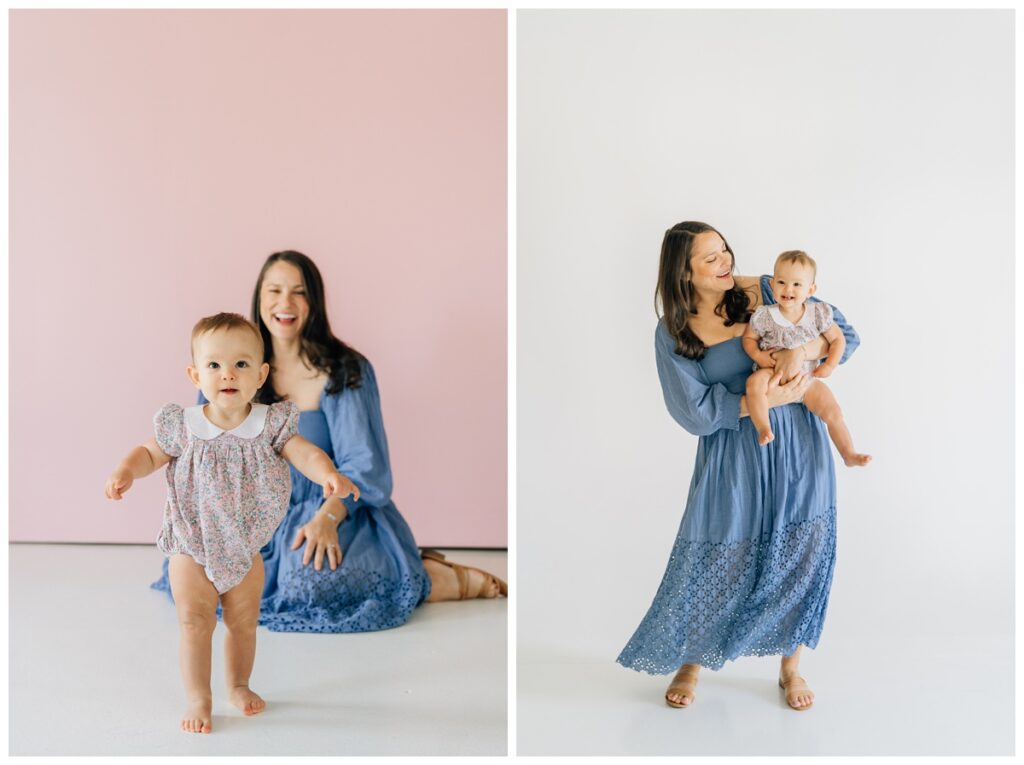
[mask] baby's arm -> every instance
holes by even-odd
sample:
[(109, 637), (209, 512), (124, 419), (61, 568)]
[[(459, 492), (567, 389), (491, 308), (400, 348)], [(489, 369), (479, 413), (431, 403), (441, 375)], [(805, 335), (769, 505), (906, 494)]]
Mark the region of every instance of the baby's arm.
[(324, 486), (324, 497), (333, 496), (344, 497), (350, 495), (358, 501), (359, 489), (349, 479), (339, 473), (329, 456), (317, 446), (300, 435), (295, 435), (287, 441), (281, 451), (281, 456), (310, 480)]
[(133, 449), (118, 465), (106, 482), (105, 493), (107, 497), (116, 500), (120, 500), (125, 492), (130, 488), (135, 478), (142, 478), (154, 472), (168, 463), (171, 457), (162, 451), (158, 445), (154, 437), (144, 444)]
[(844, 352), (846, 344), (845, 338), (842, 332), (836, 324), (832, 324), (822, 335), (829, 343), (827, 359), (814, 369), (813, 375), (817, 378), (826, 378), (836, 369)]
[(775, 359), (766, 351), (762, 351), (759, 347), (758, 343), (760, 339), (759, 335), (753, 327), (753, 323), (748, 323), (747, 327), (742, 338), (743, 347), (748, 356), (757, 363), (760, 368), (773, 368), (775, 365)]

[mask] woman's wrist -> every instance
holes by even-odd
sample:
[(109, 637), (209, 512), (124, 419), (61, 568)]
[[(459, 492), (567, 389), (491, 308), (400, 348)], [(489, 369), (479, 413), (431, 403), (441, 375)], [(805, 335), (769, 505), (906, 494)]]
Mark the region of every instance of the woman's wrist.
[(323, 504), (317, 514), (325, 517), (337, 527), (347, 516), (347, 510), (342, 502), (336, 498), (332, 498)]

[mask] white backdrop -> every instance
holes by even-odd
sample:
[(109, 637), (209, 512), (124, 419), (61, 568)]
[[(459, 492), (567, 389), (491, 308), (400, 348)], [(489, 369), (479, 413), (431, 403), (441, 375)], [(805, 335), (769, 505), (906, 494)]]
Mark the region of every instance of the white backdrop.
[[(841, 637), (905, 657), (961, 637), (1004, 664), (1006, 672), (980, 691), (995, 707), (996, 752), (1012, 744), (1013, 521), (1012, 514), (1013, 99), (1013, 11), (603, 11), (518, 13), (518, 378), (517, 382), (519, 754), (593, 751), (583, 746), (541, 746), (546, 720), (565, 720), (543, 705), (551, 667), (576, 661), (611, 664), (642, 618), (659, 584), (682, 513), (698, 440), (673, 423), (664, 406), (654, 363), (654, 288), (662, 233), (681, 220), (702, 220), (720, 229), (736, 254), (739, 274), (765, 274), (783, 249), (804, 249), (818, 260), (818, 295), (841, 308), (862, 336), (862, 348), (830, 379), (858, 448), (875, 456), (867, 469), (838, 468), (838, 551), (829, 614), (814, 661)], [(963, 753), (981, 753), (979, 741), (963, 738)], [(940, 735), (930, 744), (960, 754)], [(666, 683), (650, 686), (655, 702)]]

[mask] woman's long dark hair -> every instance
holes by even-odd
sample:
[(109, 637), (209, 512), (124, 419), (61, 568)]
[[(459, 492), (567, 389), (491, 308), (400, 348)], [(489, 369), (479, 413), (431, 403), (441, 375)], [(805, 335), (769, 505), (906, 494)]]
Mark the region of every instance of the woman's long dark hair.
[[(692, 273), (691, 260), (693, 242), (697, 235), (708, 232), (720, 233), (708, 224), (692, 221), (687, 221), (675, 225), (665, 233), (662, 245), (656, 294), (656, 310), (660, 301), (668, 331), (675, 340), (677, 353), (691, 359), (701, 359), (707, 348), (689, 326), (689, 317), (697, 313), (696, 304), (697, 296), (691, 280)], [(748, 322), (750, 317), (749, 306), (752, 298), (735, 281), (733, 288), (725, 292), (722, 301), (715, 308), (715, 314), (725, 319), (725, 326)], [(735, 274), (735, 258), (726, 240), (722, 237), (725, 248), (733, 257), (732, 270)]]
[[(270, 364), (272, 355), (272, 337), (260, 315), (260, 294), (266, 272), (275, 262), (284, 261), (297, 267), (301, 272), (309, 309), (309, 313), (300, 338), (300, 354), (315, 368), (328, 374), (329, 378), (325, 387), (326, 392), (330, 394), (338, 393), (345, 388), (358, 388), (361, 383), (361, 372), (360, 363), (365, 357), (332, 334), (326, 312), (323, 281), (319, 271), (311, 259), (298, 251), (282, 251), (274, 253), (267, 258), (258, 277), (252, 299), (252, 320), (259, 329), (264, 341), (264, 361)], [(257, 393), (256, 400), (261, 403), (273, 403), (283, 399), (275, 393), (272, 381), (273, 369), (267, 381)]]

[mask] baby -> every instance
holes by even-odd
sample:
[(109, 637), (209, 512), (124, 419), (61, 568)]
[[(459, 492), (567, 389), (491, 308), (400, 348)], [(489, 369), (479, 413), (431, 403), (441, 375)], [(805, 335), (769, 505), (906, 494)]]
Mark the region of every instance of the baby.
[[(804, 252), (796, 250), (782, 253), (777, 259), (771, 282), (777, 304), (759, 306), (753, 314), (742, 339), (744, 349), (758, 368), (747, 380), (747, 405), (751, 419), (758, 432), (760, 445), (764, 446), (775, 438), (770, 426), (767, 390), (776, 363), (769, 351), (782, 348), (797, 348), (822, 334), (829, 343), (828, 357), (819, 365), (816, 360), (804, 360), (804, 370), (817, 378), (826, 378), (836, 369), (845, 348), (845, 338), (833, 319), (831, 307), (823, 302), (806, 303), (807, 298), (816, 291), (816, 262)], [(820, 379), (813, 381), (803, 397), (805, 406), (825, 422), (830, 436), (847, 466), (864, 466), (870, 462), (871, 456), (856, 452), (840, 408), (829, 388)]]
[(188, 705), (180, 724), (183, 731), (208, 733), (212, 730), (211, 645), (219, 600), (226, 629), (224, 654), (229, 701), (249, 716), (263, 711), (266, 702), (248, 687), (255, 656), (256, 633), (264, 576), (261, 548), (269, 541), (287, 510), (290, 492), (289, 463), (309, 479), (324, 486), (324, 496), (358, 496), (358, 489), (336, 470), (329, 456), (297, 433), (299, 412), (294, 403), (250, 404), (270, 372), (264, 360), (264, 344), (257, 327), (238, 314), (222, 313), (200, 320), (192, 330), (192, 366), (188, 367), (189, 377), (210, 403), (185, 409), (175, 404), (164, 405), (154, 417), (155, 437), (130, 452), (107, 479), (106, 496), (119, 501), (135, 480), (166, 466), (168, 494), (158, 548), (169, 556), (169, 578), (178, 616), (181, 637), (180, 660)]

